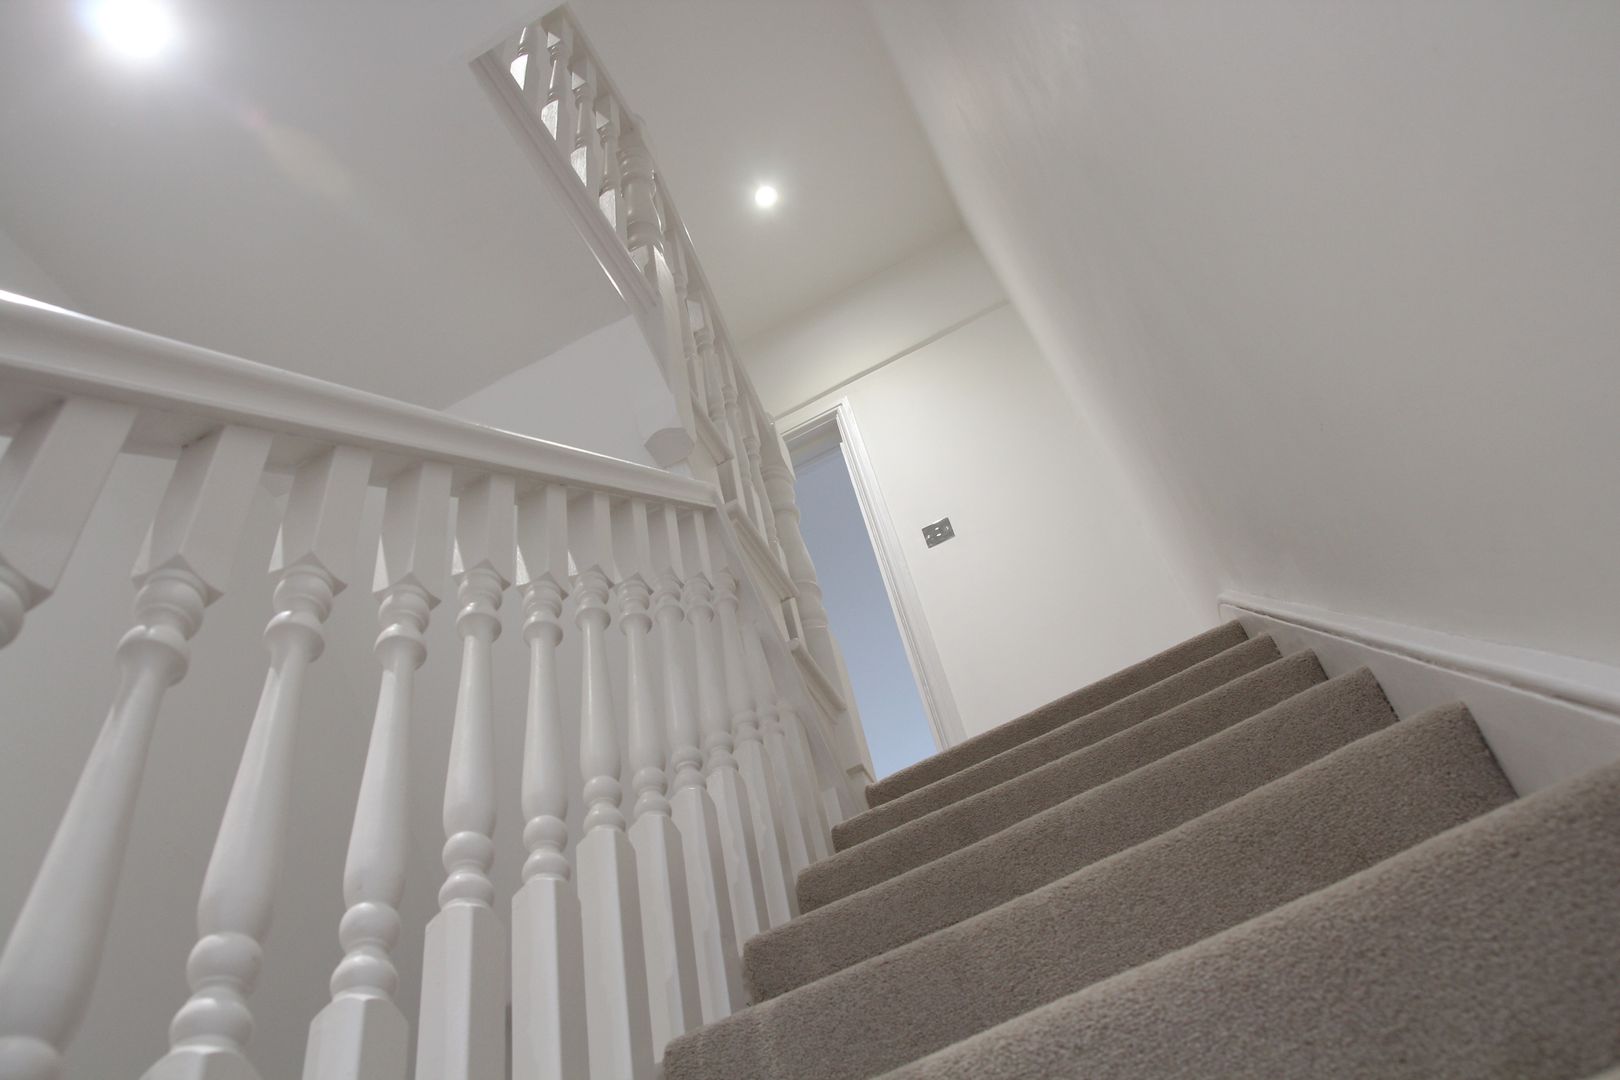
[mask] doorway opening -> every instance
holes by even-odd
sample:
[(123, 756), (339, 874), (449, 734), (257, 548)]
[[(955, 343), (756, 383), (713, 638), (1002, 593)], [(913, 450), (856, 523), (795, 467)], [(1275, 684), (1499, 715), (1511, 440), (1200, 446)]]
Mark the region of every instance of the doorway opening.
[(814, 561), (832, 631), (838, 639), (867, 739), (875, 777), (886, 776), (961, 740), (961, 727), (918, 603), (846, 400), (793, 429), (785, 437), (797, 478), (796, 493), (804, 539)]

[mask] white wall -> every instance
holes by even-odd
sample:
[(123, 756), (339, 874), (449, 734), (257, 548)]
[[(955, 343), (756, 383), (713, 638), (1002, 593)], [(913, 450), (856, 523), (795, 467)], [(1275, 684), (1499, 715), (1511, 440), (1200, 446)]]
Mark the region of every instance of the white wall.
[(445, 409), (448, 413), (472, 421), (648, 465), (657, 465), (644, 443), (659, 430), (680, 426), (674, 398), (634, 317), (627, 315), (500, 379)]
[(1223, 587), (1611, 663), (1620, 655), (1620, 361), (1620, 4), (1439, 0), (1418, 4), (1261, 0), (1240, 4), (1036, 0), (997, 6), (958, 0), (897, 0), (872, 6), (969, 223), (1088, 422), (1131, 468), (1130, 478), (1205, 604)]
[(0, 230), (0, 290), (12, 292), (63, 307), (72, 307), (67, 294), (55, 280), (41, 268), (35, 259), (26, 251), (5, 230)]
[[(1211, 624), (1210, 604), (1176, 582), (1116, 469), (1087, 426), (1077, 419), (1039, 351), (969, 238), (957, 233), (825, 306), (740, 348), (768, 410), (793, 410), (778, 420), (783, 431), (846, 396), (869, 454), (968, 735), (982, 731)], [(957, 538), (928, 550), (920, 526), (948, 514)], [(806, 396), (843, 386), (795, 409)]]

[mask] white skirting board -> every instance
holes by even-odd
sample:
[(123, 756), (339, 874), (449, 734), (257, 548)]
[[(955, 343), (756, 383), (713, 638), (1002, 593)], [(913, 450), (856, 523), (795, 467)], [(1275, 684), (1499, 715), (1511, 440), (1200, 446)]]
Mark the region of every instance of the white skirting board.
[(1523, 795), (1620, 758), (1620, 668), (1512, 646), (1506, 646), (1308, 606), (1229, 592), (1218, 597), (1222, 619), (1238, 619), (1250, 634), (1271, 633), (1284, 653), (1313, 648), (1330, 678), (1366, 665), (1377, 676), (1397, 714), (1405, 719), (1441, 703), (1465, 701), (1508, 778)]

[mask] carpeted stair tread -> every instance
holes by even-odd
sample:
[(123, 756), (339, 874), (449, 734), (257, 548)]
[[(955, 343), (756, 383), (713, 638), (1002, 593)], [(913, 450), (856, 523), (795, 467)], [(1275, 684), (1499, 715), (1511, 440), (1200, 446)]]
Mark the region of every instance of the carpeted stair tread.
[[(1015, 899), (1108, 856), (1149, 839), (1255, 789), (1361, 737), (1394, 723), (1396, 718), (1371, 671), (1361, 669), (1292, 696), (1284, 702), (953, 853), (805, 915), (747, 942), (743, 970), (754, 1002), (772, 998)], [(1113, 738), (1122, 739), (1173, 718), (1176, 710)], [(1292, 656), (1276, 664), (1298, 662)]]
[(1152, 840), (1105, 859), (1034, 893), (721, 1021), (668, 1045), (664, 1062), (666, 1080), (829, 1080), (875, 1076), (1119, 973), (1199, 941), (1333, 883), (1511, 800), (1514, 794), (1464, 707), (1450, 705), (1385, 729)]
[(1329, 887), (1159, 960), (1140, 966), (887, 1074), (885, 1080), (1219, 1080), (1329, 1076), (1342, 1080), (1600, 1080), (1620, 1058), (1620, 763), (1516, 801)]
[(989, 789), (963, 799), (817, 863), (798, 875), (796, 886), (801, 912), (807, 913), (963, 848), (1093, 787), (1108, 782), (1208, 734), (1260, 712), (1325, 679), (1315, 656), (1307, 652), (1276, 660), (1178, 706)]
[(1049, 761), (1093, 743), (1217, 687), (1278, 658), (1280, 653), (1269, 635), (1262, 635), (1230, 648), (1095, 712), (1069, 721), (1043, 735), (1034, 738), (840, 823), (832, 831), (835, 849), (842, 851), (902, 824), (1036, 768)]
[(1247, 636), (1239, 623), (1231, 621), (1187, 640), (1109, 676), (1048, 703), (868, 785), (866, 791), (868, 806), (874, 807), (990, 757), (1082, 715), (1086, 715), (1243, 642)]

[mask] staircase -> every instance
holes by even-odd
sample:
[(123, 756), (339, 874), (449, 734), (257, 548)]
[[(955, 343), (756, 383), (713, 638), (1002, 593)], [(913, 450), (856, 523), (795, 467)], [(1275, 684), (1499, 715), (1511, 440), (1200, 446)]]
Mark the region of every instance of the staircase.
[(1519, 799), (1461, 702), (1399, 720), (1366, 668), (1329, 679), (1309, 650), (1283, 656), (1269, 636), (1248, 637), (1235, 621), (1210, 631), (867, 788), (871, 808), (832, 829), (837, 852), (797, 877), (801, 916), (746, 942), (742, 963), (752, 1005), (670, 1044), (664, 1057), (666, 1080), (853, 1080), (859, 1078), (1469, 1077), (1581, 1078), (1620, 1061), (1620, 765), (1612, 765)]

